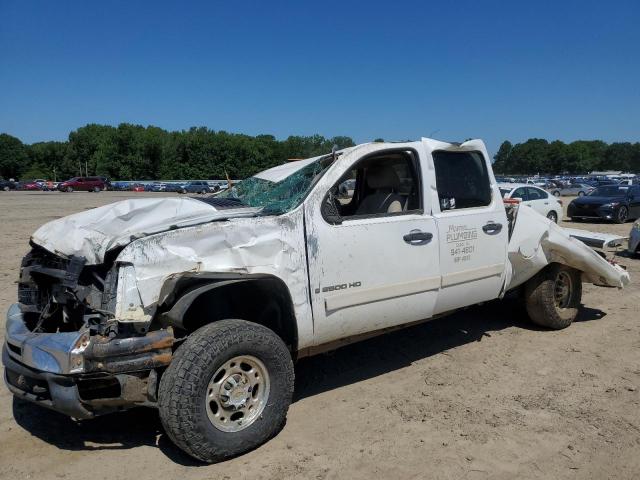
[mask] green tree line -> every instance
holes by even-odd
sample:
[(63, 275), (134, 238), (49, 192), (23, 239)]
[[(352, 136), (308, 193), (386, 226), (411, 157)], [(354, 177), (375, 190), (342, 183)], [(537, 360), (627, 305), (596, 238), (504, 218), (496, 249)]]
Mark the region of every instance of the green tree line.
[(503, 142), (494, 158), (494, 171), (499, 174), (582, 174), (594, 171), (611, 170), (635, 173), (640, 172), (640, 143), (618, 142), (609, 144), (599, 140), (589, 141), (575, 141), (568, 144), (558, 140), (550, 142), (546, 140), (534, 138), (514, 145), (507, 141)]
[[(200, 179), (225, 178), (226, 174), (233, 178), (243, 178), (292, 158), (305, 158), (329, 152), (335, 144), (341, 149), (355, 144), (349, 136), (326, 138), (320, 135), (306, 136), (291, 136), (284, 140), (278, 140), (272, 135), (253, 136), (211, 130), (205, 127), (196, 127), (181, 131), (169, 131), (153, 126), (146, 127), (123, 123), (116, 127), (96, 124), (89, 124), (70, 133), (67, 142), (54, 141), (25, 144), (17, 138), (7, 134), (0, 134), (0, 177), (5, 178), (28, 179), (38, 178), (53, 179), (61, 180), (84, 174), (85, 170), (91, 175), (104, 175), (117, 180)], [(640, 172), (640, 143), (607, 143), (598, 140), (567, 143), (534, 138), (514, 145), (508, 141), (503, 142), (495, 156), (494, 170), (500, 174), (581, 174), (596, 170), (620, 170), (628, 172)]]
[(327, 138), (319, 135), (307, 136), (291, 136), (284, 140), (278, 140), (272, 135), (253, 136), (211, 130), (205, 127), (196, 127), (183, 131), (168, 131), (152, 126), (146, 127), (123, 123), (116, 127), (96, 124), (89, 124), (70, 133), (67, 142), (54, 141), (25, 144), (17, 138), (7, 134), (0, 134), (0, 174), (3, 178), (28, 179), (41, 178), (61, 180), (80, 175), (101, 175), (120, 180), (189, 179), (206, 179), (225, 178), (227, 174), (232, 178), (244, 178), (267, 168), (281, 164), (291, 158), (306, 158), (330, 152), (334, 145), (343, 148), (355, 145), (351, 138), (342, 136)]

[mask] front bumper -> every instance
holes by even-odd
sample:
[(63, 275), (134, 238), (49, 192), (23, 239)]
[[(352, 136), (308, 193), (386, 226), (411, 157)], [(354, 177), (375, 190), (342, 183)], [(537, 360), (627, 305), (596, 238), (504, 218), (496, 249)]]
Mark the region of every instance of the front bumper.
[(70, 374), (82, 372), (84, 367), (83, 353), (89, 343), (89, 331), (84, 329), (73, 332), (45, 333), (34, 333), (27, 328), (24, 319), (23, 305), (17, 303), (10, 306), (7, 314), (6, 325), (6, 343), (9, 356), (25, 366), (44, 372), (59, 374)]
[(94, 413), (85, 407), (80, 399), (77, 385), (74, 378), (35, 370), (17, 362), (11, 358), (6, 343), (2, 350), (2, 359), (5, 369), (4, 379), (9, 390), (17, 397), (70, 416), (74, 418), (83, 419), (94, 417)]
[(589, 205), (583, 206), (578, 206), (570, 204), (567, 211), (567, 216), (572, 218), (591, 219), (597, 219), (612, 220), (616, 219), (618, 207), (605, 207), (601, 206), (593, 208)]
[(4, 380), (9, 390), (17, 397), (80, 419), (140, 405), (154, 406), (156, 400), (157, 378), (156, 369), (165, 367), (172, 361), (172, 347), (175, 340), (171, 329), (157, 330), (138, 336), (115, 337), (91, 336), (86, 329), (74, 332), (43, 333), (30, 331), (24, 320), (24, 305), (13, 304), (7, 314), (5, 343), (2, 350), (2, 362), (5, 368)]

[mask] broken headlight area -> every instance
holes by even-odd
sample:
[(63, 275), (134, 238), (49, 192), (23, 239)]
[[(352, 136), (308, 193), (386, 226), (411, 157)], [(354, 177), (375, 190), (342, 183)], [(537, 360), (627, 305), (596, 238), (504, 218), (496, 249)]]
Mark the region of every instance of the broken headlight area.
[(62, 258), (36, 246), (23, 260), (18, 290), (19, 303), (10, 309), (7, 319), (7, 344), (9, 355), (26, 365), (43, 371), (66, 374), (99, 372), (118, 373), (148, 370), (168, 365), (171, 360), (174, 337), (171, 329), (149, 330), (151, 316), (139, 312), (142, 308), (135, 282), (132, 266), (110, 267), (106, 265), (86, 265), (83, 257)]
[(24, 321), (30, 331), (38, 333), (48, 333), (77, 331), (87, 325), (98, 331), (100, 326), (105, 326), (109, 317), (109, 312), (103, 309), (103, 298), (105, 290), (105, 281), (109, 270), (104, 266), (85, 266), (85, 259), (81, 257), (62, 258), (37, 247), (23, 258), (18, 288), (18, 300), (23, 305)]

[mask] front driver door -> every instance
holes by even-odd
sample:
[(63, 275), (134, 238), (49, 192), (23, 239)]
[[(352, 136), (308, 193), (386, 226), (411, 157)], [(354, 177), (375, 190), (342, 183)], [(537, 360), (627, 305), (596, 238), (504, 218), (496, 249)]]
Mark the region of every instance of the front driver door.
[[(429, 203), (424, 197), (419, 153), (408, 143), (391, 149), (372, 144), (338, 158), (318, 184), (305, 204), (305, 221), (311, 296), (314, 321), (314, 338), (317, 345), (348, 337), (427, 318), (432, 315), (440, 283), (440, 275), (436, 227)], [(388, 189), (383, 185), (374, 185), (378, 189), (403, 198), (401, 211), (394, 213), (383, 212), (363, 214), (357, 208), (368, 195), (377, 193), (367, 185), (367, 174), (374, 165), (384, 165), (395, 170), (399, 181)], [(330, 216), (323, 206), (332, 201), (333, 195), (338, 196), (341, 217)]]

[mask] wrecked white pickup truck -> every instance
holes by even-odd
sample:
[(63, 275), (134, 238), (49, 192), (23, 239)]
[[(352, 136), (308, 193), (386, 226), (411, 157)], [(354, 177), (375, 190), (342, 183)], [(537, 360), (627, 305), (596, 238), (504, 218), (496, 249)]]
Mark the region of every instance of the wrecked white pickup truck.
[(507, 216), (484, 144), (477, 140), (456, 144), (424, 139), (416, 142), (367, 144), (269, 169), (214, 197), (128, 200), (83, 212), (45, 224), (31, 237), (32, 251), (23, 259), (16, 303), (8, 310), (3, 358), (7, 387), (17, 396), (80, 419), (137, 406), (156, 406), (167, 433), (179, 447), (202, 461), (216, 461), (250, 450), (274, 435), (282, 427), (292, 396), (294, 375), (293, 360), (378, 332), (449, 313), (467, 306), (502, 297), (508, 290), (521, 289), (531, 320), (548, 328), (564, 328), (574, 320), (581, 300), (581, 282), (620, 288), (630, 281), (627, 273), (528, 207), (512, 208)]

